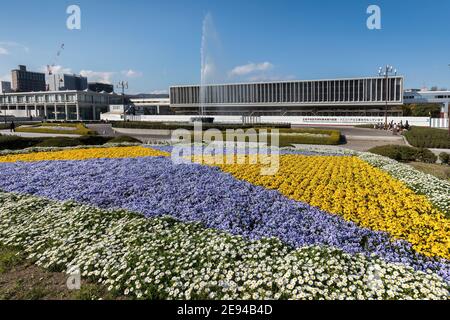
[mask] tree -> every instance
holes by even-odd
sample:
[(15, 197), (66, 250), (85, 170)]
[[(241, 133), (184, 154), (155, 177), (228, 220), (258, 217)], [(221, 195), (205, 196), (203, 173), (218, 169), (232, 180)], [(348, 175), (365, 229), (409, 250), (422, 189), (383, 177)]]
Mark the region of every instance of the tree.
[(427, 117), (431, 116), (432, 118), (436, 118), (440, 117), (441, 107), (439, 104), (408, 104), (410, 105), (405, 105), (402, 107), (404, 116), (423, 117)]

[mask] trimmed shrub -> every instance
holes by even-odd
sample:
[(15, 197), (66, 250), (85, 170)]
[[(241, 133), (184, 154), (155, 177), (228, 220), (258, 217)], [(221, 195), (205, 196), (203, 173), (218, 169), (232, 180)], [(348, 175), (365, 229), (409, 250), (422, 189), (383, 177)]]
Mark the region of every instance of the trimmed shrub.
[(409, 143), (414, 146), (420, 148), (450, 148), (450, 138), (447, 131), (445, 130), (433, 128), (416, 127), (412, 127), (411, 130), (405, 133), (405, 136)]
[(441, 154), (440, 152), (439, 158), (443, 164), (449, 164), (450, 166), (450, 154), (443, 152)]
[(32, 147), (39, 143), (43, 141), (43, 139), (39, 138), (27, 138), (16, 136), (0, 136), (0, 150), (17, 150)]
[(128, 136), (117, 136), (119, 137), (115, 137), (109, 140), (108, 139), (108, 143), (126, 143), (124, 142), (133, 143), (141, 143), (141, 141), (135, 138)]
[(427, 163), (436, 163), (437, 159), (436, 155), (428, 149), (420, 148), (415, 148), (406, 146), (392, 145), (388, 145), (384, 146), (381, 146), (370, 149), (369, 152), (390, 158), (399, 161), (407, 161), (405, 162), (417, 161)]
[(420, 162), (429, 163), (436, 163), (437, 160), (437, 156), (431, 151), (427, 149), (423, 148), (419, 148), (417, 151), (416, 156), (416, 160)]
[(81, 144), (79, 140), (75, 138), (63, 137), (56, 137), (52, 138), (48, 138), (36, 145), (36, 147), (70, 147), (77, 146)]
[(102, 145), (108, 142), (111, 138), (112, 137), (97, 136), (93, 136), (90, 135), (86, 136), (82, 136), (78, 138), (76, 138), (80, 143), (80, 145)]
[(400, 161), (401, 159), (401, 154), (399, 148), (399, 146), (395, 145), (387, 145), (385, 146), (381, 146), (375, 147), (369, 150), (370, 153), (372, 153), (387, 157), (394, 160)]

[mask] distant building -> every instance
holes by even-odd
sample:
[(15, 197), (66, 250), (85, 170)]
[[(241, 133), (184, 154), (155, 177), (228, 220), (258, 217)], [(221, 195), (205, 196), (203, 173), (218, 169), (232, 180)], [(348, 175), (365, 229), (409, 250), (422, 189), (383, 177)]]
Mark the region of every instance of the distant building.
[(12, 91), (17, 92), (33, 92), (46, 91), (45, 73), (27, 71), (26, 66), (22, 65), (19, 65), (19, 68), (11, 71), (12, 75)]
[(0, 81), (0, 93), (10, 93), (12, 89), (11, 86), (11, 82), (7, 81)]
[(114, 86), (111, 84), (96, 82), (89, 82), (88, 84), (88, 88), (90, 91), (99, 92), (103, 92), (110, 93), (114, 92)]
[(121, 104), (122, 98), (120, 95), (85, 91), (48, 91), (46, 92), (6, 93), (0, 96), (0, 107), (1, 113), (11, 117), (22, 118), (39, 118), (51, 120), (100, 120), (100, 114), (108, 112), (110, 104)]
[(441, 118), (449, 118), (450, 91), (432, 91), (413, 89), (408, 89), (410, 90), (405, 90), (403, 99), (405, 104), (441, 104)]
[(130, 98), (131, 103), (135, 108), (137, 114), (146, 115), (170, 115), (174, 113), (170, 107), (170, 98), (144, 98), (146, 97), (141, 98)]
[(88, 81), (86, 77), (81, 76), (77, 75), (63, 74), (53, 74), (48, 77), (47, 80), (49, 91), (63, 91), (70, 90), (83, 91), (88, 89)]

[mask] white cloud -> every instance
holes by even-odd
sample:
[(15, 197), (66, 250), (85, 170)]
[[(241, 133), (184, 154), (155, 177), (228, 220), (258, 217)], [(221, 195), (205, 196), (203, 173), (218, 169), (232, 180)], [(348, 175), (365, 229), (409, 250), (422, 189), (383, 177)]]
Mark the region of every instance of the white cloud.
[(168, 90), (154, 90), (149, 93), (151, 94), (168, 94)]
[(231, 75), (229, 76), (243, 76), (257, 72), (262, 72), (267, 71), (273, 69), (274, 65), (269, 62), (263, 62), (261, 63), (249, 63), (245, 65), (238, 66), (231, 70), (229, 74)]
[(128, 70), (122, 71), (122, 74), (127, 77), (130, 78), (135, 78), (142, 77), (143, 75), (143, 73), (139, 71), (135, 71), (135, 70), (130, 69)]
[(87, 77), (89, 81), (96, 81), (111, 84), (112, 82), (112, 77), (117, 73), (115, 72), (103, 72), (88, 70), (81, 70), (80, 73), (82, 76)]
[(6, 74), (2, 76), (0, 76), (0, 81), (6, 81), (10, 82), (12, 81), (11, 76), (11, 74)]
[[(71, 68), (66, 68), (60, 65), (56, 65), (51, 67), (53, 75), (54, 74), (73, 74)], [(42, 66), (40, 69), (41, 72), (47, 73), (48, 71), (47, 66)]]
[(0, 47), (0, 55), (9, 55), (9, 51), (5, 48), (4, 47)]
[(273, 81), (277, 81), (292, 80), (296, 79), (296, 76), (292, 75), (283, 76), (275, 75), (254, 75), (256, 76), (249, 77), (248, 80), (252, 82), (256, 82)]
[(10, 51), (5, 48), (20, 48), (26, 52), (28, 53), (31, 50), (26, 46), (16, 42), (6, 41), (1, 42), (0, 40), (0, 49), (4, 49), (9, 52)]

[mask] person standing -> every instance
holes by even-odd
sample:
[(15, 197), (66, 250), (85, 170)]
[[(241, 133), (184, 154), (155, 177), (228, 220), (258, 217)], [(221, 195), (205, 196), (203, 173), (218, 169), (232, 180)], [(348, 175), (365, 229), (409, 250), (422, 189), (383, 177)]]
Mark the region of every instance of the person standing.
[(12, 121), (10, 126), (10, 130), (11, 132), (15, 132), (15, 125), (14, 121)]

